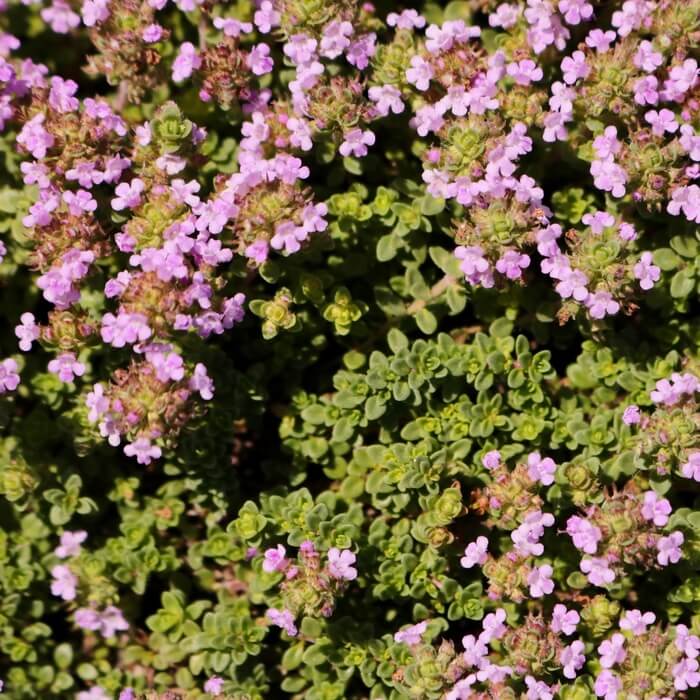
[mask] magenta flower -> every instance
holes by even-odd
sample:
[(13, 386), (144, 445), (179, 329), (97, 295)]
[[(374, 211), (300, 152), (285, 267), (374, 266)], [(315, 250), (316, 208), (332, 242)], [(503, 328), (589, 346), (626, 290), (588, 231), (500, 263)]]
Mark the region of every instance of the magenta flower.
[(382, 86), (373, 86), (369, 88), (368, 95), (370, 99), (374, 104), (376, 110), (379, 116), (386, 116), (391, 112), (395, 114), (399, 114), (403, 112), (405, 108), (400, 90), (394, 86), (390, 85), (384, 85)]
[(674, 686), (678, 691), (683, 691), (700, 686), (700, 672), (697, 671), (700, 666), (696, 658), (684, 658), (673, 667), (672, 672), (674, 680)]
[(357, 569), (352, 566), (356, 561), (356, 555), (349, 550), (343, 550), (333, 547), (328, 552), (328, 569), (329, 573), (333, 578), (350, 581), (356, 579), (358, 574)]
[(586, 214), (582, 217), (582, 222), (590, 227), (594, 234), (599, 235), (603, 232), (605, 228), (612, 227), (615, 222), (615, 218), (607, 212), (601, 211), (597, 211), (591, 215), (590, 213)]
[(483, 565), (487, 559), (488, 543), (488, 539), (484, 536), (479, 536), (475, 541), (468, 544), (464, 551), (464, 555), (460, 560), (460, 565), (464, 568), (471, 568), (476, 565)]

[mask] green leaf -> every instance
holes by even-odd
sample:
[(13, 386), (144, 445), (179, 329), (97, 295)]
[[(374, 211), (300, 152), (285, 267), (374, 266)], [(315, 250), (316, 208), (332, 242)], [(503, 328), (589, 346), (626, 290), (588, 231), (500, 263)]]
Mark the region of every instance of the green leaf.
[(418, 311), (415, 317), (416, 322), (420, 330), (427, 335), (433, 334), (437, 329), (437, 320), (434, 314), (428, 308), (423, 308)]

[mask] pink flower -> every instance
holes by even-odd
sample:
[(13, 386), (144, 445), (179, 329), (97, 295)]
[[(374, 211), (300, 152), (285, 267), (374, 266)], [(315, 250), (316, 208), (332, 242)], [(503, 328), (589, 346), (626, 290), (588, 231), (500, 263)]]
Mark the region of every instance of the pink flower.
[(660, 537), (657, 543), (657, 561), (661, 566), (665, 566), (677, 563), (680, 559), (682, 555), (681, 545), (684, 543), (684, 536), (682, 532), (678, 531), (674, 531), (667, 537)]
[(525, 676), (525, 683), (528, 690), (527, 691), (526, 700), (554, 700), (554, 695), (556, 692), (556, 686), (549, 686), (544, 681), (540, 681), (529, 675)]
[(496, 263), (495, 267), (498, 271), (509, 279), (513, 280), (518, 279), (522, 276), (522, 271), (528, 267), (530, 263), (530, 257), (513, 250), (507, 250)]
[(465, 275), (468, 282), (473, 285), (481, 285), (487, 288), (494, 287), (494, 282), (493, 275), (488, 261), (483, 254), (483, 249), (479, 246), (458, 246), (455, 250), (455, 256), (461, 260), (460, 269)]
[(120, 183), (115, 190), (116, 197), (111, 200), (112, 209), (116, 211), (121, 211), (125, 209), (133, 209), (139, 206), (142, 200), (141, 196), (145, 188), (144, 182), (138, 178), (134, 178), (130, 183)]
[(597, 550), (598, 544), (602, 538), (601, 530), (586, 519), (574, 515), (569, 518), (567, 522), (567, 533), (572, 539), (574, 546), (578, 549), (588, 554), (595, 554)]
[(598, 558), (586, 557), (580, 561), (580, 568), (583, 573), (587, 574), (588, 581), (594, 585), (604, 587), (615, 580), (615, 572), (609, 567), (607, 559), (602, 557)]
[(591, 318), (596, 319), (601, 319), (608, 315), (614, 315), (619, 311), (620, 307), (619, 303), (613, 299), (612, 294), (606, 291), (596, 291), (595, 293), (591, 293), (586, 300), (586, 306), (588, 307)]
[(356, 561), (356, 557), (354, 553), (349, 550), (343, 550), (333, 547), (328, 552), (328, 569), (329, 573), (333, 578), (350, 581), (356, 579), (358, 574), (357, 569), (352, 566)]
[(681, 466), (681, 473), (686, 478), (691, 478), (700, 483), (700, 452), (693, 452), (688, 455), (688, 461)]
[(423, 28), (427, 22), (415, 9), (407, 9), (398, 14), (393, 12), (389, 13), (387, 16), (387, 22), (388, 26), (395, 27), (402, 29)]
[(650, 41), (644, 39), (639, 45), (633, 59), (634, 65), (648, 73), (652, 73), (663, 64), (663, 58), (662, 54), (654, 50)]
[(610, 46), (615, 40), (618, 37), (614, 31), (603, 31), (599, 29), (593, 29), (586, 38), (585, 42), (588, 47), (596, 49), (597, 53), (605, 53), (609, 50)]
[(320, 54), (325, 57), (331, 59), (337, 58), (349, 47), (351, 42), (349, 38), (354, 32), (352, 24), (347, 21), (343, 21), (333, 20), (324, 27), (320, 45)]
[(482, 464), (485, 468), (490, 470), (495, 468), (499, 466), (501, 462), (501, 456), (499, 450), (491, 450), (484, 455), (482, 459)]
[(433, 68), (421, 56), (412, 56), (410, 63), (410, 67), (406, 72), (406, 78), (408, 82), (412, 84), (420, 91), (424, 91), (428, 89), (430, 81), (433, 76)]
[(533, 567), (528, 575), (527, 579), (530, 595), (535, 598), (539, 598), (552, 593), (554, 589), (554, 582), (550, 579), (553, 572), (552, 566), (545, 564), (539, 567)]
[(413, 646), (420, 643), (422, 641), (422, 637), (426, 630), (428, 622), (426, 620), (419, 623), (405, 628), (399, 631), (394, 634), (394, 641), (398, 643), (404, 643), (409, 646)]
[(81, 543), (85, 541), (87, 537), (87, 531), (77, 531), (73, 532), (69, 531), (64, 531), (60, 538), (60, 545), (54, 550), (54, 554), (58, 557), (62, 559), (78, 555), (80, 553)]
[(618, 676), (609, 670), (603, 670), (596, 678), (594, 686), (594, 691), (598, 697), (601, 697), (605, 700), (617, 700), (618, 696), (618, 691), (622, 690), (622, 682)]
[(551, 630), (556, 633), (560, 632), (566, 635), (571, 635), (576, 631), (577, 625), (580, 621), (580, 617), (578, 612), (574, 610), (569, 610), (562, 604), (557, 603), (554, 607), (552, 613), (552, 619), (550, 625)]
[(297, 635), (298, 631), (294, 623), (294, 618), (292, 614), (289, 610), (280, 610), (276, 608), (269, 608), (267, 611), (266, 616), (272, 624), (282, 628), (291, 638)]
[(398, 114), (402, 113), (405, 109), (400, 90), (394, 86), (390, 85), (384, 85), (380, 86), (373, 86), (369, 88), (368, 95), (370, 99), (374, 104), (377, 112), (379, 116), (386, 116), (391, 112)]
[(270, 48), (266, 43), (261, 43), (254, 46), (250, 51), (247, 58), (247, 65), (255, 75), (260, 76), (271, 72), (274, 67), (274, 62), (270, 55)]
[(622, 420), (627, 425), (632, 425), (639, 424), (641, 420), (641, 416), (639, 407), (635, 405), (631, 405), (626, 407), (623, 413)]
[(585, 79), (588, 75), (590, 71), (590, 67), (586, 63), (585, 55), (582, 51), (577, 50), (570, 56), (565, 57), (562, 61), (561, 66), (564, 82), (569, 85), (576, 83), (580, 79)]
[(180, 82), (190, 77), (194, 71), (200, 68), (201, 64), (201, 58), (193, 44), (190, 42), (184, 42), (180, 47), (178, 53), (172, 66), (172, 79), (176, 82)]
[(58, 597), (65, 601), (71, 601), (75, 599), (76, 595), (76, 588), (78, 581), (77, 577), (73, 573), (67, 565), (56, 565), (51, 570), (51, 574), (53, 578), (51, 585), (51, 594)]
[(610, 213), (602, 211), (597, 211), (592, 214), (590, 213), (584, 214), (581, 220), (585, 224), (589, 226), (594, 234), (598, 235), (602, 234), (605, 229), (614, 225), (615, 219)]
[(654, 76), (646, 76), (637, 80), (633, 85), (635, 102), (640, 105), (653, 105), (657, 104), (659, 99), (658, 86), (658, 79)]
[(650, 290), (656, 282), (660, 279), (660, 267), (653, 265), (653, 257), (651, 252), (646, 251), (642, 253), (639, 263), (635, 264), (633, 271), (636, 279), (640, 280), (640, 287), (644, 290)]
[(538, 451), (528, 454), (527, 464), (528, 462), (528, 474), (532, 480), (540, 483), (546, 486), (551, 485), (554, 481), (554, 477), (557, 466), (555, 462), (549, 457), (543, 459)]
[(197, 363), (192, 376), (189, 381), (188, 385), (191, 390), (199, 392), (200, 396), (203, 400), (212, 400), (214, 393), (214, 381), (208, 376), (206, 366), (201, 363)]
[(604, 129), (603, 135), (596, 137), (593, 142), (593, 147), (599, 159), (605, 159), (614, 157), (621, 150), (621, 144), (617, 137), (617, 130), (615, 126), (609, 126)]
[(593, 15), (593, 6), (586, 0), (560, 0), (558, 4), (559, 12), (563, 15), (566, 22), (572, 25), (577, 25), (584, 21), (590, 20)]
[(460, 560), (460, 565), (464, 568), (471, 568), (476, 565), (483, 565), (487, 559), (488, 543), (488, 539), (484, 536), (479, 536), (475, 541), (468, 544), (464, 551), (464, 555)]
[(610, 668), (615, 665), (622, 663), (626, 657), (627, 654), (624, 648), (625, 638), (621, 633), (615, 633), (609, 640), (605, 640), (599, 645), (598, 650), (600, 657), (600, 663), (603, 668)]
[(0, 394), (6, 393), (8, 391), (14, 391), (20, 383), (20, 378), (18, 372), (18, 367), (16, 361), (10, 358), (8, 358), (0, 362)]
[(586, 659), (584, 652), (585, 644), (579, 640), (575, 640), (569, 645), (563, 648), (559, 657), (559, 661), (563, 668), (563, 673), (566, 678), (573, 679), (577, 677), (577, 671), (583, 667)]
[(651, 521), (658, 527), (662, 527), (666, 525), (672, 510), (669, 500), (660, 498), (652, 489), (644, 493), (644, 502), (641, 511), (642, 515), (646, 520)]
[(656, 615), (652, 612), (642, 613), (640, 610), (634, 609), (625, 612), (624, 616), (620, 620), (620, 629), (631, 631), (634, 636), (639, 636), (646, 633), (647, 627), (656, 621)]
[(699, 664), (695, 658), (684, 658), (673, 667), (672, 674), (674, 681), (674, 686), (677, 690), (682, 691), (692, 688), (696, 688), (700, 683), (700, 672), (698, 672)]
[(253, 21), (261, 33), (269, 33), (273, 27), (279, 26), (280, 18), (280, 14), (274, 8), (273, 2), (270, 0), (264, 0), (259, 4), (259, 9), (255, 12)]
[(678, 130), (679, 126), (674, 114), (671, 110), (664, 108), (659, 111), (653, 110), (647, 111), (644, 118), (647, 123), (651, 125), (652, 129), (652, 133), (658, 136), (663, 136), (665, 132), (673, 133)]
[(506, 71), (507, 75), (513, 79), (517, 85), (529, 85), (542, 79), (543, 75), (542, 69), (532, 59), (524, 59), (517, 62), (513, 62), (507, 65)]
[(45, 157), (49, 148), (53, 146), (55, 139), (43, 126), (45, 118), (44, 113), (39, 113), (30, 120), (25, 123), (20, 132), (16, 138), (16, 142), (23, 146), (34, 158), (39, 160)]
[(207, 680), (204, 685), (204, 691), (211, 694), (216, 695), (221, 693), (223, 689), (224, 684), (224, 680), (220, 676), (214, 675)]
[(60, 355), (48, 363), (48, 370), (52, 373), (57, 375), (62, 382), (72, 382), (76, 376), (81, 377), (84, 373), (86, 368), (84, 364), (78, 361), (74, 353), (67, 352)]
[(263, 570), (269, 573), (282, 571), (287, 566), (289, 562), (286, 558), (286, 548), (281, 544), (273, 548), (267, 549), (264, 554), (264, 560), (262, 566)]
[(522, 8), (514, 4), (501, 3), (495, 11), (490, 14), (488, 19), (490, 27), (500, 27), (507, 29), (515, 25), (522, 13)]
[(488, 644), (492, 639), (500, 639), (506, 633), (507, 629), (503, 623), (506, 621), (506, 612), (503, 608), (499, 608), (495, 612), (487, 614), (484, 618), (482, 624), (483, 631), (479, 636), (478, 640), (484, 644)]
[(590, 171), (594, 178), (594, 185), (601, 191), (609, 192), (615, 197), (622, 197), (625, 193), (625, 185), (628, 179), (626, 171), (611, 159), (601, 159), (592, 161)]
[(15, 334), (19, 339), (19, 348), (25, 352), (30, 351), (33, 343), (40, 337), (40, 330), (32, 313), (26, 312), (21, 315), (20, 319), (21, 323), (15, 327)]
[(368, 146), (372, 146), (375, 142), (375, 134), (370, 130), (362, 130), (359, 128), (355, 128), (345, 134), (343, 143), (339, 147), (340, 154), (347, 157), (352, 155), (359, 158), (367, 155), (368, 151)]
[(136, 457), (138, 464), (149, 465), (152, 460), (160, 458), (162, 453), (161, 448), (155, 445), (152, 445), (149, 439), (144, 437), (140, 437), (131, 443), (127, 444), (124, 448), (124, 454), (130, 457)]

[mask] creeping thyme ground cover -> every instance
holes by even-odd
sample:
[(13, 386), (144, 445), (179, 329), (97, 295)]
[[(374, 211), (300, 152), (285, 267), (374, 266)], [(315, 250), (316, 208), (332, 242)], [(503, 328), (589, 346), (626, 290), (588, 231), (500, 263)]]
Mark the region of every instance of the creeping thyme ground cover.
[(439, 3), (330, 0), (0, 0), (0, 693), (11, 700), (249, 700), (287, 698), (315, 700), (665, 700), (700, 697), (700, 38), (700, 0), (473, 0)]

